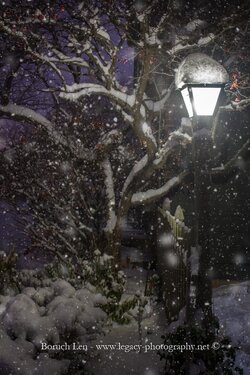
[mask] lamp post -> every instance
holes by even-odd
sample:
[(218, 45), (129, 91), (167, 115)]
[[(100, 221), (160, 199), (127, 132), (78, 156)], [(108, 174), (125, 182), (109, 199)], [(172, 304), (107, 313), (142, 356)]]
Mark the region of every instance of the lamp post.
[(212, 117), (215, 111), (221, 90), (228, 81), (228, 75), (224, 67), (207, 55), (200, 53), (195, 53), (187, 56), (181, 63), (176, 73), (175, 80), (176, 87), (181, 93), (189, 116), (192, 120), (192, 126), (193, 132), (192, 145), (194, 183), (195, 216), (194, 235), (194, 248), (191, 249), (189, 256), (190, 275), (187, 306), (187, 318), (189, 322), (194, 319), (195, 311), (200, 308), (203, 311), (204, 323), (209, 323), (212, 312), (212, 308), (211, 304), (212, 294), (211, 280), (209, 276), (211, 252), (210, 251), (210, 212), (209, 201), (211, 188), (210, 173), (213, 143), (212, 145), (211, 129)]

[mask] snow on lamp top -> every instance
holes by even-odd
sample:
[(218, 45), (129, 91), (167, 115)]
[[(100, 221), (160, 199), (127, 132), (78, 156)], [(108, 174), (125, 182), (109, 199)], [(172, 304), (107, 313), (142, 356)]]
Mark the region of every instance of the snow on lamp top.
[(195, 53), (187, 56), (180, 64), (175, 76), (175, 84), (178, 89), (182, 89), (186, 85), (199, 84), (218, 85), (222, 85), (226, 83), (229, 79), (228, 74), (224, 67), (216, 61), (207, 55), (202, 53)]

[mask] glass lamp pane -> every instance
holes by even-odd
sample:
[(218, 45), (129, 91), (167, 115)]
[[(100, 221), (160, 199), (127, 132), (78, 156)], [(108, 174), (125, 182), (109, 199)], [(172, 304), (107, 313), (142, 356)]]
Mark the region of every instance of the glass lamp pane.
[(193, 117), (193, 111), (191, 102), (189, 92), (187, 86), (185, 89), (181, 90), (181, 92), (186, 108), (188, 112), (189, 117)]
[(194, 106), (196, 113), (199, 116), (212, 116), (214, 112), (220, 92), (221, 88), (219, 87), (192, 87)]

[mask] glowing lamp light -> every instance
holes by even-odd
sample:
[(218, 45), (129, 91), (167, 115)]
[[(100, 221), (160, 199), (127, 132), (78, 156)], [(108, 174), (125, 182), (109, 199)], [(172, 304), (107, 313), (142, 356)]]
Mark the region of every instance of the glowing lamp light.
[(179, 89), (182, 95), (189, 117), (198, 116), (212, 116), (214, 113), (222, 87), (227, 83), (229, 79), (228, 74), (222, 65), (221, 65), (215, 60), (204, 54), (198, 53), (194, 53), (185, 58), (180, 65), (176, 73), (175, 82), (177, 89)]
[(189, 115), (189, 117), (193, 117), (195, 113), (198, 116), (212, 116), (214, 112), (219, 96), (221, 89), (221, 87), (202, 86), (198, 87), (192, 86), (188, 86), (181, 90), (181, 93)]

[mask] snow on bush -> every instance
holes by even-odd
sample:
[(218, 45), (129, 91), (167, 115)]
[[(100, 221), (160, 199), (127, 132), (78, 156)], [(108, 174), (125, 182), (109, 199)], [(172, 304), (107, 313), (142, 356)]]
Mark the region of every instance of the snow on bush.
[[(125, 280), (124, 274), (115, 267), (112, 257), (100, 253), (97, 249), (92, 260), (88, 261), (79, 259), (74, 263), (63, 265), (58, 262), (48, 265), (42, 270), (24, 270), (15, 274), (15, 282), (3, 288), (0, 298), (0, 334), (1, 338), (0, 347), (0, 373), (4, 375), (15, 374), (38, 374), (62, 374), (67, 373), (72, 358), (65, 352), (62, 360), (50, 353), (42, 350), (42, 343), (53, 345), (76, 342), (83, 345), (93, 339), (103, 332), (102, 327), (111, 319), (121, 323), (127, 323), (132, 316), (128, 314), (136, 305), (137, 297), (123, 299)], [(82, 355), (86, 357), (86, 352)]]
[(35, 353), (33, 344), (25, 340), (20, 339), (12, 340), (2, 328), (0, 328), (0, 371), (1, 375), (16, 375), (17, 373), (21, 375), (29, 375), (33, 374), (40, 375), (50, 374), (57, 375), (66, 374), (69, 366), (69, 360), (58, 360), (50, 358), (47, 353), (40, 353), (39, 358), (35, 359)]
[[(95, 294), (95, 288), (88, 289), (86, 286), (78, 290), (65, 280), (59, 279), (51, 283), (51, 287), (27, 287), (23, 289), (21, 293), (13, 297), (0, 296), (1, 316), (0, 368), (7, 373), (14, 373), (19, 367), (22, 374), (31, 374), (34, 368), (38, 367), (38, 374), (63, 374), (67, 367), (68, 361), (59, 361), (48, 358), (48, 353), (41, 353), (41, 343), (53, 344), (76, 342), (83, 344), (91, 339), (95, 338), (97, 334), (102, 332), (102, 327), (107, 319), (107, 314), (98, 306), (106, 300), (99, 294)], [(17, 351), (21, 355), (14, 358), (14, 355)], [(39, 358), (33, 359), (35, 354), (39, 353)], [(46, 372), (46, 368), (51, 370)], [(13, 356), (10, 354), (14, 352)]]

